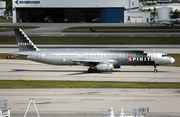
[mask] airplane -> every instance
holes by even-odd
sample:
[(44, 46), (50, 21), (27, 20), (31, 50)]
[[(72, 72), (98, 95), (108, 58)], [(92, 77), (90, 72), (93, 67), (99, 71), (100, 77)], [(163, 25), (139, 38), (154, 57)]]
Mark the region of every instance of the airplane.
[(153, 20), (148, 23), (152, 25), (150, 26), (157, 24), (165, 24), (166, 26), (170, 25), (174, 26), (175, 23), (180, 23), (180, 18), (176, 19), (151, 19)]
[(23, 31), (23, 30), (19, 28), (20, 29), (14, 29), (16, 39), (19, 50), (18, 52), (13, 52), (12, 55), (16, 56), (21, 58), (30, 60), (47, 64), (60, 65), (76, 65), (89, 66), (88, 73), (91, 73), (95, 71), (104, 72), (113, 72), (114, 69), (121, 68), (121, 65), (145, 66), (154, 66), (154, 72), (157, 72), (156, 66), (160, 65), (164, 65), (171, 64), (175, 62), (175, 59), (164, 52), (152, 50), (68, 50), (70, 49), (64, 50), (41, 50), (37, 48), (34, 44)]

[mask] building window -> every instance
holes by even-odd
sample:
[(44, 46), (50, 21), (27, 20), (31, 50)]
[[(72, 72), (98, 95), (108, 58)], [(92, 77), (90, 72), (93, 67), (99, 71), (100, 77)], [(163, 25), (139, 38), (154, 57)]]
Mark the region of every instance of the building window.
[(128, 21), (130, 21), (130, 16), (128, 16)]
[(132, 2), (132, 6), (134, 6), (134, 2)]

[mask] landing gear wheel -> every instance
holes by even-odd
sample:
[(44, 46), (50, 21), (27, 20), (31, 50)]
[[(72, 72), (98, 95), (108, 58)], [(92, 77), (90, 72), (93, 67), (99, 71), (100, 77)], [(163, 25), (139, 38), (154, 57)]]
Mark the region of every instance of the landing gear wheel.
[(88, 71), (88, 73), (93, 73), (93, 69), (91, 68), (89, 68)]
[(158, 72), (156, 68), (156, 65), (154, 65), (154, 71), (155, 73)]

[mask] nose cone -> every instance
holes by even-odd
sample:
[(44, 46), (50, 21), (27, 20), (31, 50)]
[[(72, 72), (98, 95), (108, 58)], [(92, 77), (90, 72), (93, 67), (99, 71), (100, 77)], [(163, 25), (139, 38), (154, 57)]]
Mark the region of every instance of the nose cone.
[(171, 58), (171, 64), (175, 62), (175, 59), (173, 58)]

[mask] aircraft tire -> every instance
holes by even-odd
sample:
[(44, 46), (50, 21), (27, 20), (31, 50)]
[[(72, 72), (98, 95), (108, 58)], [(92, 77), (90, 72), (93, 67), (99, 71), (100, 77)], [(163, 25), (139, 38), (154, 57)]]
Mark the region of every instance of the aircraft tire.
[(88, 73), (93, 73), (93, 69), (91, 68), (89, 68), (88, 71)]
[(155, 68), (154, 72), (157, 73), (158, 72)]

